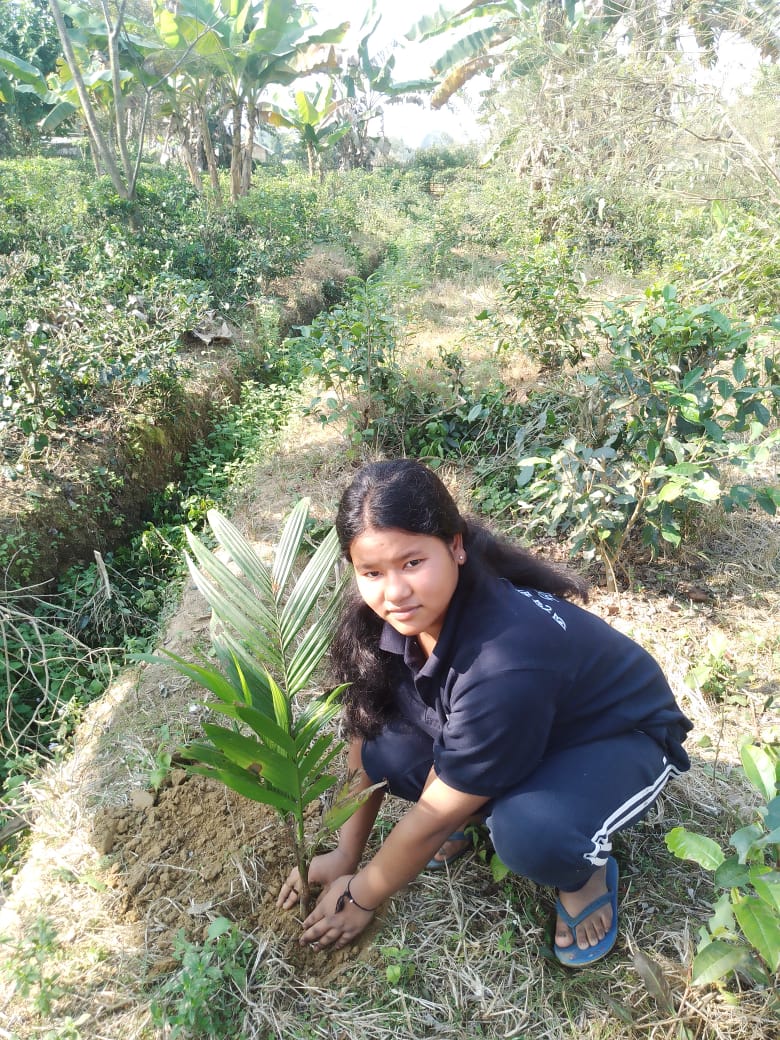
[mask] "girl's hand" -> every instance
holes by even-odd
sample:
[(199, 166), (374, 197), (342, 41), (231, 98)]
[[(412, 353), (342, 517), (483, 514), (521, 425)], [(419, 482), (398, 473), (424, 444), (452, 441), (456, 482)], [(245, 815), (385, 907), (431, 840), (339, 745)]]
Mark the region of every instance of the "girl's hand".
[[(300, 940), (301, 944), (308, 944), (316, 949), (333, 945), (336, 949), (340, 949), (356, 938), (367, 927), (374, 915), (374, 910), (362, 910), (347, 897), (342, 899), (350, 882), (354, 875), (346, 874), (335, 879), (328, 888), (320, 897), (314, 910), (303, 923), (304, 931)], [(341, 910), (335, 910), (341, 899)]]
[[(309, 885), (319, 885), (326, 887), (337, 878), (354, 870), (357, 864), (352, 861), (349, 856), (338, 848), (329, 853), (317, 856), (313, 858), (309, 868)], [(300, 896), (300, 877), (298, 869), (294, 868), (282, 886), (277, 899), (277, 907), (288, 910), (298, 903)]]

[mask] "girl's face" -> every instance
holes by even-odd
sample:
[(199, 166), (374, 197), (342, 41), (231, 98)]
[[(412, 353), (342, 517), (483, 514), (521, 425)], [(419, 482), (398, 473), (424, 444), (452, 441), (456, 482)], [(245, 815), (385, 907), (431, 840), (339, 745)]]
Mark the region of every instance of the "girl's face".
[(355, 572), (359, 593), (367, 605), (381, 618), (403, 635), (416, 636), (425, 653), (430, 654), (440, 634), (446, 612), (458, 581), (459, 566), (465, 559), (460, 533), (449, 544), (434, 536), (416, 534), (397, 529), (380, 530), (369, 528), (351, 542), (350, 555)]

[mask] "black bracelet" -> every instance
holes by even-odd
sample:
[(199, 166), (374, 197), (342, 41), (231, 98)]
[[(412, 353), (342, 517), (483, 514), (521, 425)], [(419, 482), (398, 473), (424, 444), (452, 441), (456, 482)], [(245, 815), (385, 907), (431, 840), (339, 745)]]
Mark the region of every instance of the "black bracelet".
[(347, 900), (353, 904), (359, 909), (365, 912), (374, 913), (377, 908), (368, 908), (360, 904), (353, 896), (350, 889), (351, 882), (355, 875), (353, 875), (348, 883), (344, 892), (339, 898), (336, 904), (334, 913), (338, 913), (343, 910)]

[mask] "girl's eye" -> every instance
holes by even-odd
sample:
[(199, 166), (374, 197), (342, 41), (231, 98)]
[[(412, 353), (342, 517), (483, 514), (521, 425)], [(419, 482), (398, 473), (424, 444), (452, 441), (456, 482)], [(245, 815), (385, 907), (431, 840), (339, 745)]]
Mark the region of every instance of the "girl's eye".
[(406, 566), (410, 568), (414, 568), (423, 562), (421, 559), (408, 560)]

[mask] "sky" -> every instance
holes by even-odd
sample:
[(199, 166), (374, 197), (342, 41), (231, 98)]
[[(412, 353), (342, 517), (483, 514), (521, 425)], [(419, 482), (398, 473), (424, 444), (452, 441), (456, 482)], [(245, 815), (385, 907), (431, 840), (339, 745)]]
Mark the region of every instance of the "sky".
[[(447, 42), (440, 36), (424, 44), (407, 42), (403, 36), (420, 18), (434, 13), (442, 7), (446, 10), (459, 10), (459, 0), (376, 0), (376, 15), (381, 16), (379, 26), (371, 38), (371, 56), (393, 50), (396, 56), (394, 79), (398, 81), (425, 78), (430, 74), (430, 66), (447, 48)], [(410, 147), (419, 147), (429, 134), (446, 133), (460, 143), (480, 137), (480, 131), (472, 112), (462, 100), (456, 98), (444, 110), (432, 111), (428, 102), (423, 106), (396, 103), (384, 105), (384, 130), (388, 137), (401, 139)], [(354, 47), (365, 32), (361, 28), (371, 0), (313, 0), (325, 28), (335, 26), (346, 20), (352, 24), (345, 45), (352, 43)]]

